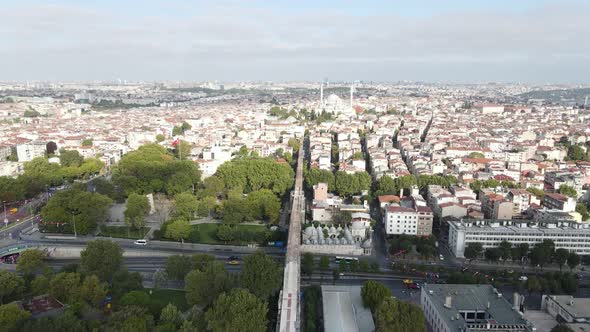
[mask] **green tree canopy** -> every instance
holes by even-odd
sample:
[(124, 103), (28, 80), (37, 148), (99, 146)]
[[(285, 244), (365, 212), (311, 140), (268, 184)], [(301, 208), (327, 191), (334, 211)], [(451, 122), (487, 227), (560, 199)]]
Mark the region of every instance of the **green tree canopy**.
[(381, 303), (387, 298), (391, 298), (391, 291), (388, 287), (381, 283), (373, 280), (369, 280), (364, 283), (361, 290), (361, 294), (363, 301), (363, 305), (368, 308), (373, 312), (374, 312)]
[(136, 229), (139, 229), (145, 226), (145, 217), (149, 214), (150, 210), (150, 205), (148, 199), (145, 195), (135, 194), (137, 193), (131, 193), (128, 198), (126, 204), (126, 208), (124, 212), (125, 220), (126, 224)]
[(167, 273), (169, 277), (175, 280), (183, 280), (186, 276), (193, 268), (193, 264), (190, 256), (178, 255), (171, 255), (166, 260), (166, 264), (165, 268)]
[(290, 166), (279, 163), (272, 159), (266, 158), (247, 157), (232, 160), (221, 165), (217, 170), (216, 174), (223, 182), (227, 189), (242, 188), (243, 192), (247, 193), (261, 189), (271, 189), (276, 195), (281, 195), (292, 187), (294, 179), (294, 171)]
[(427, 332), (424, 314), (420, 307), (412, 303), (399, 301), (391, 297), (387, 297), (377, 307), (374, 313), (375, 323), (376, 330), (381, 332), (396, 332), (400, 331), (415, 332)]
[(23, 252), (20, 255), (17, 262), (17, 271), (22, 273), (25, 275), (31, 275), (35, 274), (44, 270), (47, 266), (45, 262), (46, 254), (38, 249), (28, 249)]
[(559, 187), (559, 193), (575, 199), (577, 199), (578, 195), (577, 191), (572, 187), (564, 184)]
[(24, 323), (31, 315), (29, 312), (22, 309), (15, 303), (0, 305), (0, 326), (2, 331), (13, 332), (19, 331)]
[(480, 243), (469, 243), (466, 248), (465, 247), (464, 254), (465, 258), (470, 259), (475, 259), (479, 257), (482, 254), (483, 250), (483, 245)]
[(304, 174), (304, 180), (307, 188), (311, 190), (313, 186), (319, 183), (326, 183), (328, 186), (328, 191), (333, 191), (335, 188), (335, 177), (333, 172), (326, 170), (316, 168), (312, 168), (305, 171)]
[(199, 270), (194, 270), (187, 274), (185, 281), (186, 298), (188, 303), (191, 305), (201, 305), (206, 306), (213, 302), (218, 296), (220, 294), (230, 289), (232, 284), (232, 281), (227, 271), (223, 262), (215, 261), (209, 264), (203, 271)]
[(195, 196), (188, 192), (182, 192), (184, 193), (179, 193), (174, 196), (174, 204), (173, 215), (180, 218), (187, 220), (191, 220), (194, 218), (198, 208), (198, 201)]
[(249, 332), (257, 332), (266, 330), (268, 322), (266, 317), (268, 311), (266, 302), (259, 299), (255, 296), (244, 289), (234, 289), (230, 292), (221, 294), (210, 309), (206, 311), (204, 317), (207, 324), (207, 329), (213, 332), (232, 332), (236, 331)]
[(24, 290), (25, 283), (23, 278), (16, 274), (5, 270), (0, 270), (0, 304), (3, 304), (8, 301), (12, 300), (16, 300), (21, 294)]
[(70, 166), (78, 167), (81, 165), (84, 160), (84, 159), (77, 150), (66, 150), (62, 149), (61, 148), (59, 157), (60, 161), (60, 164), (65, 167), (72, 167)]
[(281, 205), (279, 198), (270, 190), (266, 189), (263, 189), (255, 191), (249, 193), (246, 199), (246, 205), (248, 209), (248, 219), (255, 220), (264, 220), (272, 224), (277, 224), (279, 220), (280, 209)]
[(166, 228), (164, 237), (178, 241), (183, 241), (190, 236), (192, 230), (191, 226), (187, 220), (183, 219), (176, 219), (169, 223)]
[(155, 143), (142, 145), (138, 150), (130, 152), (122, 157), (121, 161), (113, 170), (113, 179), (114, 183), (121, 186), (127, 195), (133, 192), (141, 194), (146, 194), (154, 192), (164, 192), (170, 195), (192, 190), (194, 186), (199, 184), (201, 173), (194, 162), (187, 160), (179, 160), (175, 158), (165, 150), (165, 148)]
[(245, 258), (241, 273), (241, 283), (244, 288), (246, 288), (255, 295), (262, 299), (267, 299), (276, 292), (280, 288), (282, 281), (282, 273), (281, 268), (274, 259), (263, 252), (258, 251), (254, 254), (250, 255)]
[(80, 253), (81, 259), (80, 265), (83, 272), (88, 275), (97, 275), (101, 280), (110, 282), (117, 271), (121, 268), (123, 259), (121, 247), (117, 243), (107, 240), (100, 239), (88, 242), (86, 248)]
[(53, 194), (46, 205), (41, 211), (41, 215), (43, 219), (43, 224), (52, 225), (63, 225), (62, 231), (73, 233), (74, 229), (74, 221), (76, 230), (80, 234), (87, 234), (96, 229), (97, 223), (106, 221), (108, 216), (108, 210), (113, 201), (110, 198), (101, 194), (82, 191), (75, 189), (62, 190)]

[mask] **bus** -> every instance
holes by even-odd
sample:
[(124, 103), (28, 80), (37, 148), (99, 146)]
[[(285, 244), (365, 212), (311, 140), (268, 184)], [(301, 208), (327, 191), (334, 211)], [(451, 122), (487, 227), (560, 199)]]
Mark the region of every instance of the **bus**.
[(335, 256), (335, 263), (340, 264), (341, 261), (343, 261), (349, 264), (353, 261), (357, 261), (357, 263), (359, 259), (355, 257), (339, 256)]

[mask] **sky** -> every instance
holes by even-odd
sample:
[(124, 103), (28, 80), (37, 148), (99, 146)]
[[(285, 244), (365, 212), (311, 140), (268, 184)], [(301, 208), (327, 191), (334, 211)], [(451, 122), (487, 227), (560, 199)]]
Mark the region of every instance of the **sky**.
[(189, 1), (119, 0), (84, 1), (76, 0), (46, 1), (21, 0), (3, 4), (0, 13), (0, 80), (85, 81), (109, 81), (120, 79), (131, 81), (320, 81), (326, 77), (331, 80), (459, 82), (590, 83), (590, 1), (578, 0), (547, 1), (541, 0), (314, 0), (285, 1), (241, 0)]

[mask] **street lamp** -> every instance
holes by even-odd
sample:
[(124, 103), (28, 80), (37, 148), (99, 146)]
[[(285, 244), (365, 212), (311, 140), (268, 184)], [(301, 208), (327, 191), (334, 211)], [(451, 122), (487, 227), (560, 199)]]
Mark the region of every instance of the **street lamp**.
[(3, 201), (4, 215), (4, 222), (6, 228), (8, 224), (8, 221), (6, 211), (6, 201)]

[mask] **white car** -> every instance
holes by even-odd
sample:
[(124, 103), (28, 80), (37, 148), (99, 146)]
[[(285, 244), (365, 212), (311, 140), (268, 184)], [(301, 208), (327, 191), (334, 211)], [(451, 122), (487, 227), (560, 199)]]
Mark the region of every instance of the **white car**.
[(441, 253), (439, 256), (439, 259), (442, 261), (444, 261), (444, 257)]
[(144, 246), (147, 245), (147, 240), (143, 239), (139, 239), (135, 241), (134, 244), (136, 245), (140, 245)]
[(528, 279), (528, 277), (523, 275), (524, 276), (520, 276), (519, 279), (519, 281), (527, 281)]

